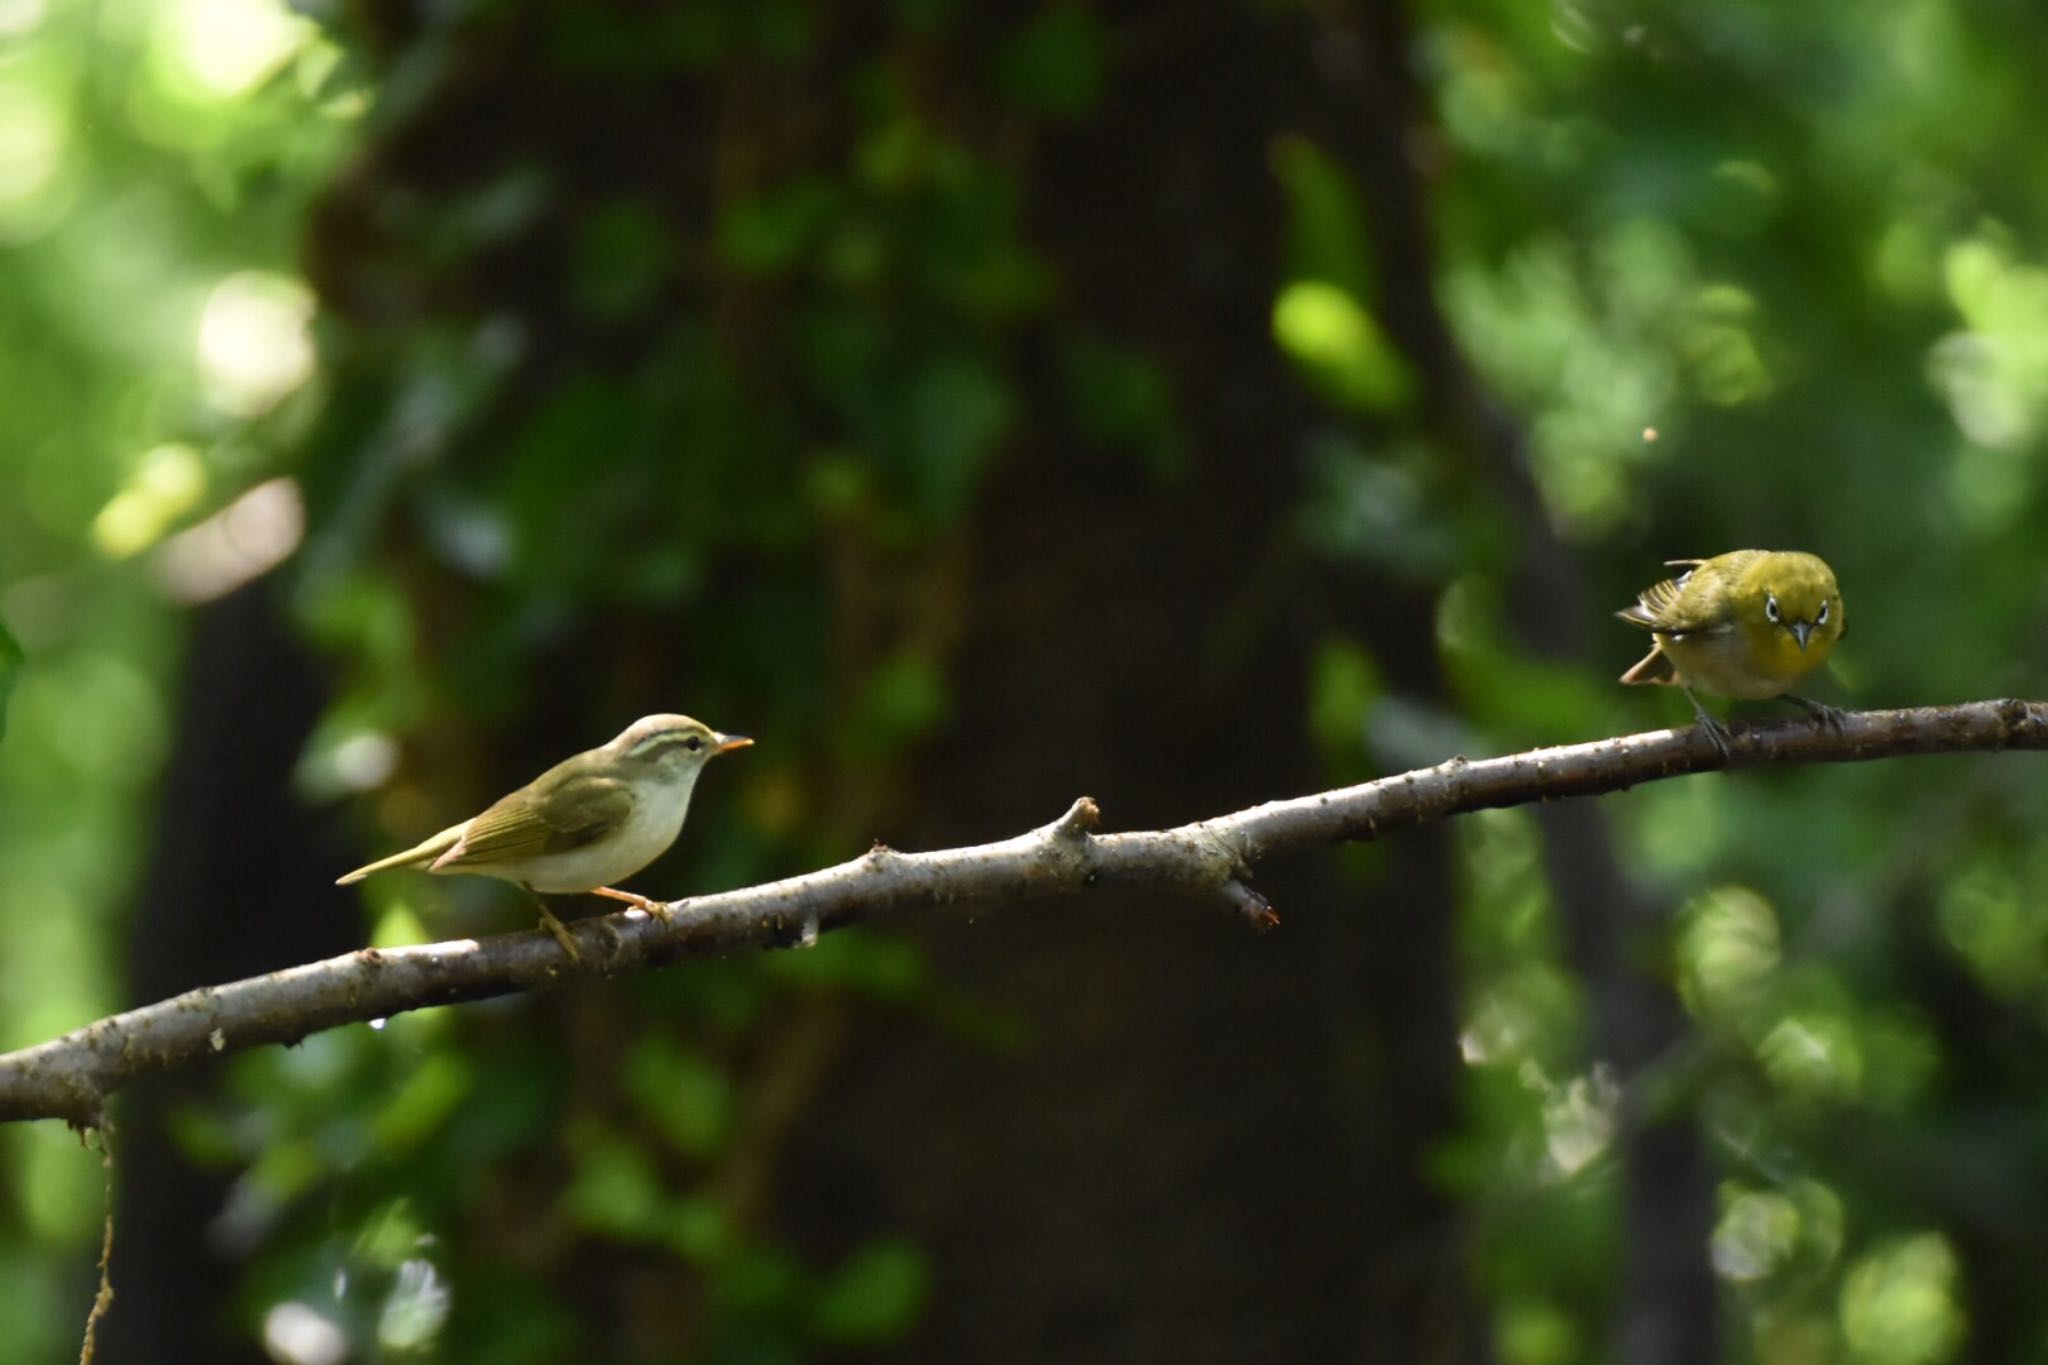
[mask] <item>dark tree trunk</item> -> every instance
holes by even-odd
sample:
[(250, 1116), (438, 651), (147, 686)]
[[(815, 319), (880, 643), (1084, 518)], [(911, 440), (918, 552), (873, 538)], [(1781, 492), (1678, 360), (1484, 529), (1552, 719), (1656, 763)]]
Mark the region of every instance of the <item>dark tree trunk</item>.
[[(842, 1253), (845, 1228), (901, 1226), (933, 1255), (938, 1279), (927, 1325), (900, 1359), (935, 1360), (1455, 1362), (1479, 1357), (1456, 1211), (1423, 1177), (1427, 1153), (1452, 1128), (1456, 1053), (1446, 846), (1440, 833), (1418, 830), (1391, 843), (1389, 872), (1369, 888), (1346, 884), (1326, 858), (1274, 867), (1261, 882), (1284, 916), (1279, 931), (1257, 938), (1224, 907), (1134, 898), (1060, 905), (924, 930), (944, 982), (1023, 1025), (1016, 1051), (982, 1049), (922, 1026), (864, 1028), (795, 1141), (780, 1194), (784, 1230), (820, 1256)], [(1037, 233), (1089, 327), (1165, 362), (1195, 441), (1184, 473), (1162, 487), (1136, 466), (1107, 463), (1048, 421), (1034, 425), (978, 516), (956, 726), (915, 776), (910, 847), (985, 839), (1045, 821), (1083, 792), (1099, 799), (1112, 828), (1178, 821), (1320, 786), (1324, 777), (1306, 739), (1307, 666), (1320, 636), (1341, 629), (1361, 635), (1407, 689), (1435, 692), (1430, 604), (1424, 596), (1312, 565), (1290, 543), (1305, 446), (1323, 419), (1297, 389), (1269, 337), (1284, 219), (1268, 156), (1310, 35), (1245, 9), (1228, 22), (1190, 24), (1117, 80), (1107, 109), (1040, 148)]]
[[(1437, 696), (1430, 595), (1312, 561), (1293, 538), (1305, 449), (1330, 417), (1298, 389), (1270, 337), (1286, 223), (1269, 157), (1298, 114), (1351, 115), (1315, 77), (1322, 21), (1261, 6), (1103, 6), (1115, 58), (1104, 106), (1051, 134), (989, 87), (990, 52), (1036, 7), (987, 5), (968, 11), (977, 36), (901, 62), (868, 9), (838, 8), (799, 75), (740, 70), (669, 84), (602, 82), (529, 46), (554, 31), (520, 10), (486, 43), (457, 48), (435, 97), (416, 100), (325, 203), (312, 261), (323, 292), (371, 329), (394, 320), (377, 289), (418, 264), (376, 233), (386, 206), (538, 157), (573, 206), (645, 196), (674, 221), (710, 231), (700, 194), (714, 166), (742, 191), (849, 161), (833, 101), (884, 59), (950, 136), (1023, 178), (1030, 238), (1058, 279), (1057, 315), (1021, 342), (1025, 418), (968, 521), (923, 553), (960, 603), (949, 641), (952, 725), (912, 771), (826, 776), (825, 819), (914, 848), (985, 839), (1048, 820), (1085, 791), (1125, 828), (1183, 820), (1325, 785), (1307, 734), (1310, 662), (1332, 633), (1363, 640), (1405, 694)], [(770, 1176), (725, 1174), (728, 1213), (772, 1208), (768, 1230), (822, 1265), (878, 1233), (904, 1232), (931, 1256), (938, 1280), (925, 1323), (893, 1359), (1452, 1362), (1484, 1358), (1456, 1207), (1424, 1177), (1431, 1148), (1454, 1130), (1457, 1069), (1451, 891), (1444, 834), (1417, 830), (1390, 841), (1373, 881), (1346, 880), (1333, 856), (1274, 868), (1262, 882), (1285, 924), (1258, 938), (1227, 908), (1128, 897), (923, 928), (942, 991), (964, 997), (962, 1030), (827, 1007), (767, 1027), (786, 1074), (746, 1082), (787, 1143)], [(588, 345), (558, 278), (568, 213), (402, 294), (463, 296), (532, 325), (520, 392), (546, 394), (564, 367), (637, 364), (631, 327)], [(1189, 449), (1177, 472), (1091, 448), (1062, 423), (1055, 350), (1077, 329), (1149, 354), (1170, 377)], [(752, 381), (797, 363), (761, 344), (786, 317), (776, 287), (712, 274), (704, 303), (734, 367)], [(580, 1304), (595, 1332), (615, 1330), (600, 1297)], [(495, 437), (466, 447), (477, 468), (501, 453)], [(624, 135), (658, 129), (658, 153)]]

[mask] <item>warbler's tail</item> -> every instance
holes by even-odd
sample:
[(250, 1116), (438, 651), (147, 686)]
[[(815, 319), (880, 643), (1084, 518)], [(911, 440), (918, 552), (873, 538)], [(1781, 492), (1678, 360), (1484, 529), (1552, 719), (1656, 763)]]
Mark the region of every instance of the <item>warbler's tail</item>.
[(1620, 676), (1620, 683), (1631, 685), (1677, 685), (1679, 680), (1675, 667), (1660, 646), (1653, 646), (1648, 654)]
[(337, 879), (337, 886), (357, 882), (376, 872), (395, 867), (429, 864), (459, 841), (468, 824), (464, 823), (444, 830), (410, 849), (403, 851), (354, 870)]

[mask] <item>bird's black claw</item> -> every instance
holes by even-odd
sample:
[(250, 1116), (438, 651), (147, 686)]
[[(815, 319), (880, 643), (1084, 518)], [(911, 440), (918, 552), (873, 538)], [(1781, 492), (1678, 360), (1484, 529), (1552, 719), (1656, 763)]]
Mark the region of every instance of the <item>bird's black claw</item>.
[(1799, 705), (1813, 715), (1819, 724), (1839, 734), (1843, 732), (1845, 721), (1845, 712), (1839, 708), (1807, 698), (1787, 693), (1785, 698)]

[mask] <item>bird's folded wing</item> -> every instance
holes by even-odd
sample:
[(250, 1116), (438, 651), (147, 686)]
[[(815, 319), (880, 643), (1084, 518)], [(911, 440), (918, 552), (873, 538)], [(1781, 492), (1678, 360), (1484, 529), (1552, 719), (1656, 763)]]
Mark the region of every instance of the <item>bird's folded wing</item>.
[(554, 783), (543, 797), (526, 790), (505, 797), (472, 820), (461, 840), (434, 864), (438, 867), (514, 861), (581, 848), (602, 839), (625, 824), (633, 812), (634, 800), (630, 787), (616, 778), (588, 774)]
[(1617, 614), (1621, 619), (1640, 626), (1671, 634), (1681, 634), (1708, 629), (1720, 623), (1710, 599), (1706, 593), (1687, 593), (1686, 589), (1693, 576), (1692, 569), (1705, 561), (1693, 560), (1667, 561), (1674, 566), (1691, 566), (1686, 573), (1650, 586), (1639, 593), (1637, 603)]

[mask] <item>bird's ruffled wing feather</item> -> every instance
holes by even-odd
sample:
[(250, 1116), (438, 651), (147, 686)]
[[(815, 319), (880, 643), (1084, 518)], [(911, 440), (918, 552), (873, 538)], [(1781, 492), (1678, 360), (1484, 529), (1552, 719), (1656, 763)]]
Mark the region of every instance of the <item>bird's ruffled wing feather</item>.
[(1636, 604), (1617, 613), (1619, 618), (1632, 624), (1667, 634), (1680, 635), (1710, 628), (1721, 623), (1710, 616), (1709, 599), (1706, 593), (1688, 593), (1696, 570), (1708, 561), (1700, 559), (1666, 560), (1668, 566), (1685, 568), (1687, 572), (1652, 585), (1639, 593)]
[(548, 785), (545, 795), (536, 796), (530, 787), (503, 798), (472, 820), (461, 839), (434, 863), (435, 869), (521, 860), (581, 848), (602, 839), (623, 825), (633, 813), (634, 797), (628, 785), (615, 778), (592, 774), (559, 780)]

